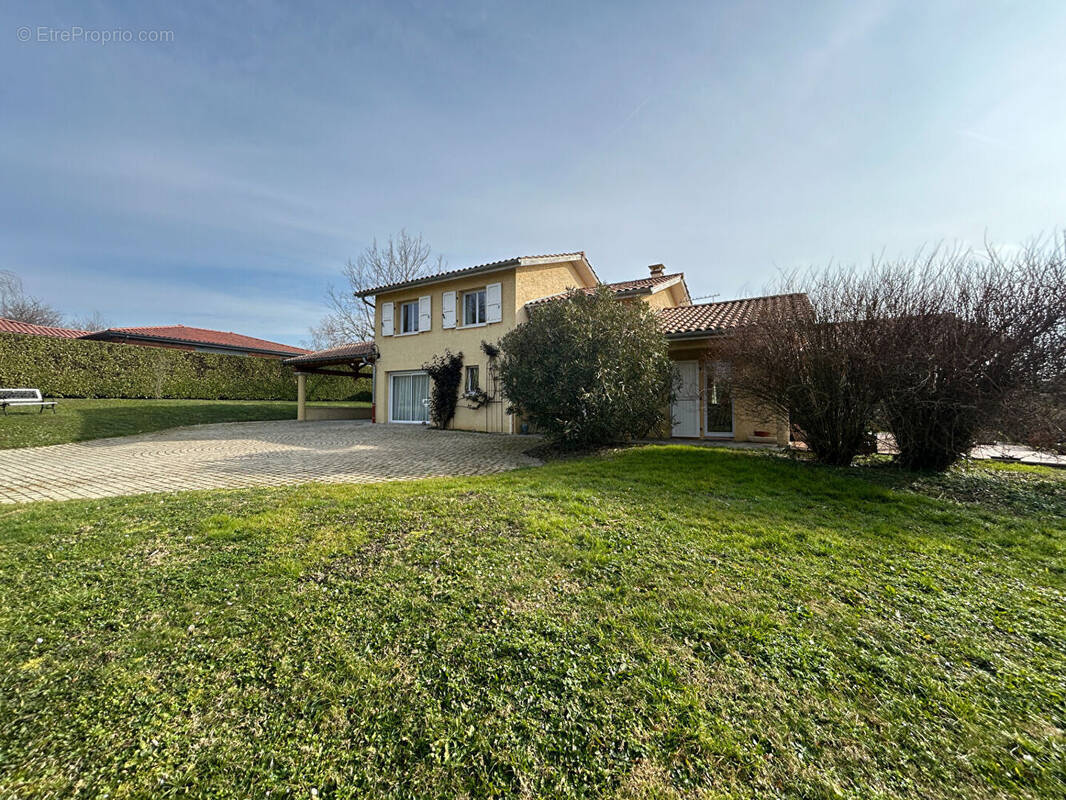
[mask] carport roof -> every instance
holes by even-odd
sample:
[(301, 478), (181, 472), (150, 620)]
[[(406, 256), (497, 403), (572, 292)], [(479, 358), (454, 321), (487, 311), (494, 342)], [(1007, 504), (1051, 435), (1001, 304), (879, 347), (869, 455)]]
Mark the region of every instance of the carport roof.
[(299, 369), (303, 369), (323, 366), (369, 362), (375, 360), (377, 353), (373, 341), (362, 341), (308, 353), (283, 360), (283, 363)]
[(349, 367), (353, 370), (352, 374), (358, 376), (360, 370), (368, 364), (372, 363), (378, 354), (373, 341), (355, 341), (350, 344), (287, 358), (281, 364), (287, 364), (298, 372), (321, 372), (325, 374), (350, 374), (332, 370), (322, 371), (330, 367)]

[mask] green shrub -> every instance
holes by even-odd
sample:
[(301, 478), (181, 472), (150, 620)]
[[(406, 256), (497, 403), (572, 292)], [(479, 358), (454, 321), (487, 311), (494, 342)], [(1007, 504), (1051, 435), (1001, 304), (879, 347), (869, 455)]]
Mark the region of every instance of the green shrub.
[(501, 342), (500, 380), (513, 411), (524, 416), (539, 430), (565, 448), (585, 448), (644, 436), (666, 424), (673, 372), (666, 341), (651, 310), (643, 302), (627, 303), (616, 300), (611, 292), (602, 287), (593, 293), (573, 293), (565, 300), (547, 303), (532, 312), (530, 320), (508, 333)]
[[(4, 333), (0, 335), (0, 386), (39, 388), (48, 397), (203, 399), (296, 400), (296, 385), (293, 370), (278, 360), (162, 348)], [(309, 382), (309, 400), (348, 400), (368, 388), (369, 381), (329, 376), (314, 376)]]

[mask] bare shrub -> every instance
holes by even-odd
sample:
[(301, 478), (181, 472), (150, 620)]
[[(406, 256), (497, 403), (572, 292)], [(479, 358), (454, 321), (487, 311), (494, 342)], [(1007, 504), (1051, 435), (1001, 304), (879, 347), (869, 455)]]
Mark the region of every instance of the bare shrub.
[(869, 447), (870, 426), (878, 401), (875, 383), (877, 332), (875, 328), (877, 297), (870, 284), (854, 271), (829, 271), (808, 277), (801, 285), (791, 284), (807, 296), (803, 302), (771, 304), (755, 325), (743, 328), (719, 344), (723, 356), (732, 362), (736, 387), (770, 410), (787, 414), (808, 448), (819, 461), (835, 465), (849, 465), (855, 456)]
[(935, 252), (925, 259), (878, 266), (869, 276), (884, 298), (879, 318), (883, 332), (878, 382), (883, 418), (899, 449), (898, 461), (905, 468), (943, 470), (970, 451), (982, 429), (1006, 430), (1019, 410), (1013, 401), (1036, 392), (1060, 373), (1066, 341), (1066, 260), (1062, 246), (1033, 245), (1009, 256), (990, 246), (983, 251)]
[[(899, 464), (910, 469), (944, 470), (972, 449), (981, 431), (1009, 432), (1015, 438), (1049, 441), (1059, 436), (1066, 355), (1066, 241), (1049, 246), (1033, 245), (1008, 256), (990, 246), (982, 250), (936, 250), (906, 260), (874, 262), (866, 272), (831, 267), (791, 286), (805, 290), (810, 300), (810, 314), (768, 313), (754, 326), (741, 330), (729, 343), (741, 388), (765, 403), (788, 413), (817, 458), (831, 464), (847, 464), (861, 451), (876, 420), (895, 436)], [(1029, 401), (1027, 414), (1020, 413), (1023, 397)]]

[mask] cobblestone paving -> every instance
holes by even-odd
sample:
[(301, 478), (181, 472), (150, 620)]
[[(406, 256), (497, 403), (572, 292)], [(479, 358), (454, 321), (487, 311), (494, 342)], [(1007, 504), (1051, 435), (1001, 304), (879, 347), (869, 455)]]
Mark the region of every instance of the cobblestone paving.
[(306, 482), (367, 483), (447, 475), (466, 475), (492, 473), (542, 463), (523, 452), (537, 444), (537, 438), (451, 431), (437, 431), (414, 425), (385, 425), (351, 421), (317, 422), (276, 421), (192, 426), (155, 433), (77, 443), (0, 451), (0, 503), (87, 498), (185, 490), (297, 484)]

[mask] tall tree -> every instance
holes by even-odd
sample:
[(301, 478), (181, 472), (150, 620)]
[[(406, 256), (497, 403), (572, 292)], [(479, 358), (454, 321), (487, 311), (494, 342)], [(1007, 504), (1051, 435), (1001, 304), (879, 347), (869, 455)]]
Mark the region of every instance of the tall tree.
[(420, 235), (412, 236), (402, 229), (398, 234), (389, 236), (384, 245), (379, 245), (376, 237), (354, 262), (350, 258), (341, 271), (345, 284), (339, 289), (332, 285), (328, 289), (326, 301), (331, 311), (311, 330), (313, 346), (319, 349), (372, 339), (374, 334), (374, 304), (367, 299), (356, 297), (356, 293), (373, 287), (411, 280), (435, 272), (444, 271), (447, 265), (442, 256), (433, 257), (430, 245)]
[(58, 310), (38, 298), (25, 294), (21, 279), (13, 272), (6, 270), (0, 270), (0, 317), (11, 319), (24, 323), (49, 326), (63, 326), (63, 316)]

